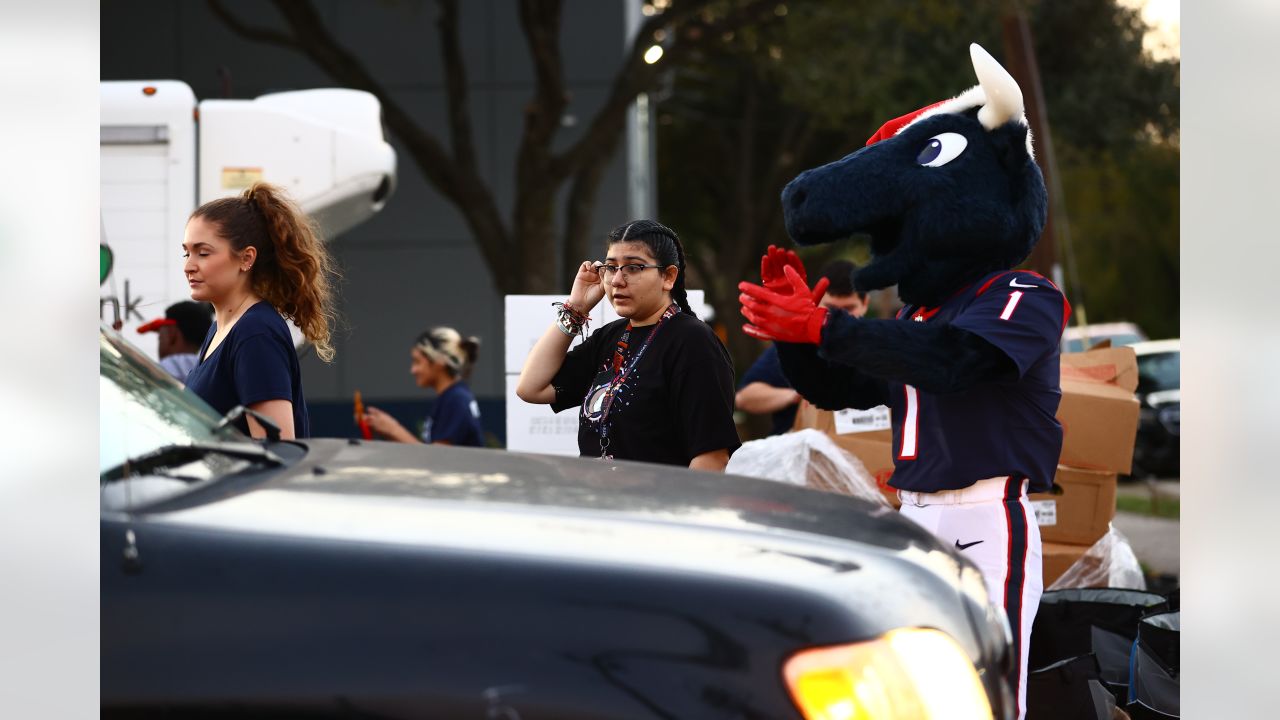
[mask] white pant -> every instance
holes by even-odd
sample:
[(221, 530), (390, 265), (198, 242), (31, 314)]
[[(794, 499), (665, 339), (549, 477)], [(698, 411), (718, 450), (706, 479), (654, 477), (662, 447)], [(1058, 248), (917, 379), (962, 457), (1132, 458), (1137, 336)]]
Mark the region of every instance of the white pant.
[(972, 561), (981, 570), (992, 602), (1005, 608), (1012, 632), (1014, 661), (1009, 683), (1017, 702), (1019, 719), (1025, 716), (1025, 689), (1028, 667), (1027, 653), (1033, 623), (1043, 589), (1041, 537), (1026, 492), (1026, 481), (1008, 477), (999, 477), (980, 481), (961, 490), (926, 493), (899, 491), (901, 514), (919, 524)]

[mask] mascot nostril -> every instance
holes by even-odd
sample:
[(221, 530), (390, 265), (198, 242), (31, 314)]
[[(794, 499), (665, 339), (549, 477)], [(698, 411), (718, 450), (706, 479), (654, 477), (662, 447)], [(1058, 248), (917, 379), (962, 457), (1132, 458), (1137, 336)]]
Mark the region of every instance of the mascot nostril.
[(992, 601), (1005, 609), (1012, 631), (1014, 664), (1007, 679), (1021, 718), (1025, 712), (1026, 650), (1042, 586), (1040, 537), (1026, 493), (1050, 490), (1061, 448), (1062, 428), (1055, 417), (1059, 401), (1059, 342), (1071, 308), (1055, 284), (1033, 272), (1012, 269), (1029, 255), (1046, 220), (1047, 198), (1041, 173), (1035, 163), (1020, 90), (1005, 68), (975, 43), (969, 53), (979, 84), (959, 95), (886, 122), (861, 149), (840, 160), (802, 173), (805, 192), (790, 184), (781, 197), (786, 228), (796, 244), (807, 245), (860, 234), (871, 235), (872, 260), (853, 278), (859, 291), (895, 286), (906, 305), (894, 319), (862, 319), (817, 305), (821, 294), (805, 285), (798, 258), (766, 254), (761, 276), (788, 278), (789, 285), (740, 283), (745, 333), (775, 342), (786, 379), (808, 400), (823, 409), (890, 407), (895, 469), (889, 481), (902, 499), (902, 513), (966, 554), (981, 568)]

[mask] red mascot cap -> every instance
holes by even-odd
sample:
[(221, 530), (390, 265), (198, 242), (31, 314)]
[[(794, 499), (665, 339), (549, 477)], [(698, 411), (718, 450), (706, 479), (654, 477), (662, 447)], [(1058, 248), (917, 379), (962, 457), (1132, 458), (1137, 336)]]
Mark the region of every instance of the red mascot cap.
[(886, 122), (867, 140), (866, 145), (869, 146), (878, 142), (892, 137), (904, 126), (908, 124), (927, 111), (949, 101), (944, 100), (929, 105)]

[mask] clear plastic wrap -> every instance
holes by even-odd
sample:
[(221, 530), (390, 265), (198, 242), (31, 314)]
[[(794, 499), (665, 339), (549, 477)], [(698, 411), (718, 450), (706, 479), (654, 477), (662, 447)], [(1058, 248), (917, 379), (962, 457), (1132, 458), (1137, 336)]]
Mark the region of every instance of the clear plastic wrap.
[(814, 429), (804, 429), (745, 443), (733, 453), (726, 469), (727, 473), (780, 481), (785, 483), (854, 496), (887, 506), (888, 501), (878, 487), (874, 478), (857, 457), (842, 449), (826, 434)]
[(1118, 588), (1146, 590), (1145, 576), (1127, 538), (1112, 524), (1106, 534), (1100, 539), (1054, 582), (1045, 590), (1058, 590), (1074, 588)]

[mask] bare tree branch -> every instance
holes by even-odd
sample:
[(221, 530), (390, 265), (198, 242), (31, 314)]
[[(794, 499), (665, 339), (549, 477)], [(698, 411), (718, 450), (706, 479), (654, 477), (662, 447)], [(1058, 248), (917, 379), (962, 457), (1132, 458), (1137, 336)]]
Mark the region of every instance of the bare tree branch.
[(442, 55), (449, 113), (449, 120), (454, 156), (461, 171), (475, 176), (478, 171), (468, 100), (466, 70), (459, 41), (458, 22), (458, 5), (456, 0), (439, 0), (440, 14), (436, 25), (442, 42)]
[[(470, 173), (467, 168), (468, 152), (464, 150), (451, 155), (436, 137), (427, 132), (373, 76), (356, 57), (343, 48), (325, 26), (323, 21), (309, 0), (275, 0), (274, 4), (293, 32), (288, 35), (271, 30), (249, 27), (224, 8), (218, 0), (209, 0), (210, 8), (234, 31), (247, 38), (293, 48), (307, 56), (340, 85), (364, 90), (376, 96), (380, 102), (388, 128), (399, 137), (428, 180), (462, 212), (500, 286), (507, 274), (502, 272), (508, 235), (493, 197), (475, 170), (474, 151), (470, 153)], [(469, 119), (466, 113), (464, 92), (461, 116), (454, 117), (451, 112), (451, 123), (462, 122), (468, 126), (460, 138), (455, 131), (455, 148), (469, 142)]]
[(567, 101), (560, 48), (561, 0), (520, 0), (520, 20), (534, 63), (536, 87), (535, 102), (536, 111), (526, 115), (525, 140), (530, 144), (547, 148), (560, 123)]
[(273, 45), (295, 49), (299, 47), (295, 38), (291, 35), (271, 29), (258, 26), (253, 26), (243, 22), (226, 8), (220, 0), (208, 0), (208, 5), (213, 13), (220, 19), (235, 33), (247, 39)]
[(566, 225), (562, 270), (569, 278), (581, 261), (588, 258), (590, 251), (592, 217), (601, 177), (612, 152), (606, 152), (595, 156), (580, 167), (574, 178), (569, 196), (566, 202)]

